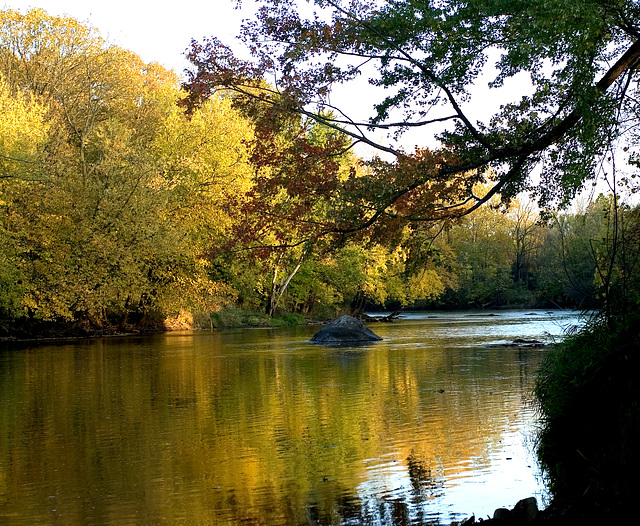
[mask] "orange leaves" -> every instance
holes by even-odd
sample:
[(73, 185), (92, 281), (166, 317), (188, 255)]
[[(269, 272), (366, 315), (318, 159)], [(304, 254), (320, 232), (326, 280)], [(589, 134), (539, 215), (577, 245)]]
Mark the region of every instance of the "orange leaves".
[[(420, 221), (435, 221), (464, 214), (466, 202), (472, 199), (471, 188), (481, 177), (476, 173), (450, 175), (442, 167), (450, 167), (455, 160), (448, 151), (423, 149), (417, 149), (414, 153), (400, 156), (393, 163), (375, 159), (367, 163), (369, 171), (365, 184), (359, 183), (357, 179), (352, 178), (345, 187), (358, 196), (361, 206), (377, 211), (379, 217), (375, 220), (395, 224), (398, 229), (409, 222)], [(382, 228), (388, 232), (389, 224)]]

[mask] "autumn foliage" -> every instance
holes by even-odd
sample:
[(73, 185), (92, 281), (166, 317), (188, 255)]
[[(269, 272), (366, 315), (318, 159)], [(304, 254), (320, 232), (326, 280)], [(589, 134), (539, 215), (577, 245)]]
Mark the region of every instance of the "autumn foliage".
[[(405, 149), (372, 141), (372, 134), (388, 130), (421, 130), (430, 124), (465, 123), (461, 114), (434, 116), (425, 104), (415, 118), (392, 122), (408, 93), (401, 92), (377, 105), (373, 119), (358, 123), (329, 103), (330, 87), (360, 74), (337, 61), (304, 62), (312, 56), (343, 57), (346, 50), (372, 54), (416, 43), (381, 41), (376, 33), (411, 29), (395, 15), (380, 26), (387, 13), (353, 2), (360, 15), (371, 17), (369, 27), (344, 13), (331, 20), (308, 21), (267, 1), (256, 22), (248, 24), (244, 37), (253, 46), (254, 60), (241, 60), (215, 39), (193, 44), (189, 57), (194, 67), (185, 84), (158, 64), (145, 64), (132, 52), (109, 45), (94, 30), (71, 19), (52, 17), (42, 10), (0, 12), (0, 298), (0, 314), (5, 332), (69, 325), (81, 331), (114, 331), (144, 327), (213, 325), (211, 314), (228, 305), (267, 313), (298, 312), (323, 318), (373, 305), (415, 306), (562, 305), (592, 302), (600, 285), (594, 282), (594, 256), (578, 241), (604, 227), (593, 210), (585, 214), (596, 227), (581, 228), (579, 216), (556, 216), (556, 223), (545, 224), (527, 205), (512, 199), (515, 192), (526, 187), (523, 169), (532, 162), (533, 142), (519, 150), (510, 138), (523, 126), (520, 105), (504, 109), (515, 127), (512, 132), (471, 128), (443, 136), (442, 146)], [(409, 60), (409, 70), (382, 68), (381, 86), (422, 80), (439, 89), (439, 101), (455, 102), (457, 93)], [(280, 35), (288, 45), (262, 48), (249, 37), (254, 34)], [(548, 134), (572, 123), (565, 114), (545, 128)], [(379, 155), (362, 156), (359, 145), (377, 148)], [(552, 250), (560, 241), (564, 254)], [(274, 68), (285, 74), (274, 78)]]

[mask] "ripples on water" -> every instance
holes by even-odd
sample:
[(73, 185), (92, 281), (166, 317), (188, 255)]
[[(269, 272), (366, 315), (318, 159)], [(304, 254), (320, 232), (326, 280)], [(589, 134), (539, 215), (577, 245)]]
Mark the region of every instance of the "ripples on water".
[(371, 326), (385, 341), (354, 349), (325, 348), (307, 342), (318, 327), (218, 331), (107, 339), (3, 350), (0, 355), (0, 522), (15, 524), (411, 524), (446, 524), (469, 516), (486, 517), (497, 507), (512, 506), (518, 500), (535, 494), (541, 502), (547, 497), (531, 446), (536, 421), (529, 394), (545, 349), (504, 347), (519, 337), (548, 342), (561, 337), (565, 329), (580, 322), (575, 312), (501, 311), (493, 313), (409, 313), (399, 322)]

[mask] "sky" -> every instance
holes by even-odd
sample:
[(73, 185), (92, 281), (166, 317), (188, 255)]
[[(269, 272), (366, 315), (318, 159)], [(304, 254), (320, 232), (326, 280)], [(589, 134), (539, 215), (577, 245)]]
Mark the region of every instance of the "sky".
[[(243, 9), (236, 9), (239, 0), (0, 0), (0, 9), (14, 9), (24, 13), (32, 8), (42, 8), (51, 15), (71, 17), (97, 29), (101, 37), (111, 44), (117, 45), (138, 54), (145, 62), (157, 62), (181, 75), (189, 65), (184, 55), (192, 39), (200, 40), (205, 37), (215, 36), (238, 51), (243, 45), (235, 40), (243, 18), (251, 18), (255, 8), (255, 0), (241, 0)], [(481, 82), (475, 84), (473, 101), (465, 109), (472, 118), (486, 121), (501, 103), (506, 102), (502, 95), (512, 93), (520, 94), (527, 91), (528, 79), (509, 79), (500, 94), (488, 91), (486, 85)], [(367, 96), (370, 90), (364, 78), (356, 85), (350, 85), (332, 95), (332, 102), (340, 107), (348, 108), (353, 119), (361, 120), (370, 115), (374, 97)], [(400, 142), (410, 151), (415, 144), (437, 146), (433, 135), (425, 136), (423, 131), (418, 130), (404, 136)], [(371, 137), (381, 142), (392, 142), (388, 137)], [(371, 153), (365, 147), (360, 154), (366, 156)]]
[(146, 62), (157, 62), (179, 74), (189, 65), (183, 54), (193, 38), (200, 41), (203, 37), (216, 36), (226, 43), (232, 44), (238, 32), (242, 18), (250, 18), (253, 0), (243, 0), (243, 10), (235, 10), (236, 0), (14, 0), (0, 0), (0, 8), (13, 9), (24, 13), (32, 8), (41, 8), (55, 16), (68, 16), (97, 29), (102, 37), (110, 43), (137, 53)]
[[(236, 40), (243, 18), (251, 18), (255, 11), (255, 0), (241, 0), (242, 9), (235, 9), (240, 0), (0, 0), (0, 7), (14, 9), (25, 12), (32, 8), (42, 8), (51, 15), (72, 17), (84, 24), (98, 29), (100, 35), (108, 42), (134, 52), (146, 62), (157, 62), (181, 75), (189, 65), (184, 55), (192, 39), (201, 40), (205, 37), (215, 36), (242, 54), (243, 44)], [(373, 105), (382, 94), (367, 85), (367, 77), (363, 76), (342, 87), (337, 87), (331, 95), (331, 102), (342, 109), (346, 109), (354, 120), (361, 121), (372, 115)], [(487, 78), (485, 82), (477, 82), (473, 89), (474, 97), (472, 102), (464, 106), (465, 111), (472, 121), (477, 119), (486, 121), (505, 99), (494, 92), (490, 94), (485, 83), (492, 79)], [(406, 148), (411, 151), (416, 144), (433, 147), (438, 146), (433, 132), (441, 132), (441, 127), (427, 134), (421, 129), (407, 132), (399, 142)], [(503, 91), (521, 94), (522, 87), (517, 80), (510, 79)], [(385, 143), (393, 143), (392, 138), (377, 134), (372, 139)]]
[[(25, 12), (31, 8), (41, 8), (56, 16), (69, 16), (98, 29), (101, 36), (110, 43), (132, 51), (137, 54), (146, 62), (157, 62), (181, 75), (189, 65), (184, 55), (192, 39), (200, 40), (204, 37), (215, 36), (238, 51), (242, 49), (242, 45), (236, 38), (243, 18), (251, 18), (255, 9), (255, 0), (242, 0), (242, 10), (236, 9), (237, 0), (0, 0), (0, 5)], [(367, 85), (367, 78), (361, 77), (347, 86), (336, 89), (330, 101), (340, 108), (347, 108), (351, 117), (361, 121), (370, 116), (374, 101), (381, 95)], [(473, 119), (486, 119), (504, 100), (486, 92), (485, 96), (480, 95), (481, 105), (476, 102), (464, 108)], [(425, 144), (424, 133), (420, 130), (404, 137), (402, 141), (409, 150), (416, 144)], [(474, 88), (476, 95), (487, 88), (477, 84)], [(427, 145), (436, 146), (432, 134)], [(386, 142), (381, 136), (373, 138)]]
[[(241, 0), (242, 9), (236, 9), (239, 0), (0, 0), (0, 8), (17, 10), (24, 13), (33, 8), (42, 8), (51, 16), (68, 16), (97, 29), (101, 37), (109, 43), (134, 52), (145, 62), (157, 62), (181, 75), (189, 65), (184, 55), (192, 39), (200, 40), (204, 37), (216, 36), (224, 43), (239, 51), (245, 48), (236, 38), (243, 18), (251, 18), (255, 11), (255, 0)], [(373, 99), (362, 95), (369, 92), (366, 79), (361, 79), (356, 85), (351, 85), (334, 94), (332, 102), (349, 108), (350, 115), (357, 120), (362, 120), (371, 113)], [(384, 142), (384, 137), (374, 137)]]

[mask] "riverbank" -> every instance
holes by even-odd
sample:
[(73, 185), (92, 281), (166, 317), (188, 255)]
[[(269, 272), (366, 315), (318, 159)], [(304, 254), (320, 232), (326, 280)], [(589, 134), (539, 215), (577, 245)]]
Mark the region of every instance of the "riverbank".
[(249, 311), (237, 309), (225, 309), (218, 312), (196, 317), (183, 313), (171, 318), (153, 317), (123, 320), (118, 323), (98, 326), (87, 320), (59, 320), (55, 321), (35, 320), (21, 320), (5, 327), (0, 332), (0, 342), (21, 342), (67, 340), (138, 334), (155, 334), (164, 332), (209, 329), (247, 328), (254, 327), (275, 327), (313, 323), (321, 324), (321, 321), (309, 320), (299, 314), (284, 314), (272, 317), (259, 311)]
[[(194, 315), (184, 312), (169, 318), (151, 315), (134, 317), (129, 315), (126, 319), (97, 325), (86, 319), (80, 320), (44, 320), (24, 319), (0, 325), (0, 342), (21, 342), (67, 340), (161, 333), (177, 331), (277, 327), (305, 325), (321, 325), (329, 322), (343, 314), (339, 312), (327, 317), (315, 317), (292, 313), (285, 313), (270, 317), (265, 312), (230, 308), (216, 312)], [(465, 313), (469, 317), (487, 317), (502, 318), (502, 312), (510, 312), (504, 308), (499, 311), (469, 310), (436, 311), (381, 311), (357, 316), (362, 322), (375, 324), (413, 318), (424, 312), (428, 312), (430, 318), (446, 317), (452, 313)], [(541, 342), (525, 340), (508, 343), (502, 342), (494, 344), (502, 347), (507, 346), (523, 347), (528, 346), (542, 346)], [(522, 315), (529, 317), (540, 316), (541, 312), (524, 311)], [(544, 311), (545, 315), (552, 313)]]
[(570, 504), (563, 504), (553, 503), (545, 509), (539, 510), (534, 496), (520, 501), (512, 509), (500, 508), (495, 510), (493, 517), (484, 518), (472, 516), (464, 520), (452, 523), (451, 526), (469, 526), (481, 524), (483, 526), (610, 526), (634, 526), (638, 524), (638, 519), (630, 505), (621, 502), (615, 503), (605, 503), (584, 499), (583, 501)]

